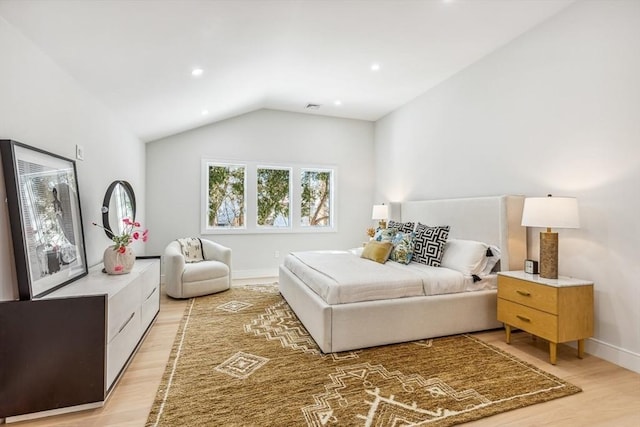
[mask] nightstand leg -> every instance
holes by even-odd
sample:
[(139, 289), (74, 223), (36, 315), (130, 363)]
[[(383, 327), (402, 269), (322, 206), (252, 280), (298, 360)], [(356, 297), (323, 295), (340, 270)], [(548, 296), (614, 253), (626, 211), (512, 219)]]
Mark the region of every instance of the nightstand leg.
[(582, 359), (584, 355), (584, 347), (585, 341), (584, 339), (580, 339), (579, 341), (578, 339), (578, 358)]
[(552, 342), (549, 342), (550, 356), (550, 363), (553, 365), (555, 365), (557, 361), (557, 344)]
[(506, 342), (508, 344), (510, 344), (511, 338), (511, 326), (506, 324), (505, 324)]

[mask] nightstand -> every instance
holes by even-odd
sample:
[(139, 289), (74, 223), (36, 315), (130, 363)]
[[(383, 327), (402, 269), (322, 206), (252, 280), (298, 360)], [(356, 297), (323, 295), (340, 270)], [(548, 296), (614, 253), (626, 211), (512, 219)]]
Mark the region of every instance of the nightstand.
[(510, 344), (512, 328), (520, 329), (549, 341), (550, 363), (555, 365), (557, 358), (557, 344), (577, 340), (578, 344), (578, 357), (582, 359), (584, 352), (584, 339), (593, 336), (593, 282), (561, 276), (557, 279), (545, 279), (536, 274), (529, 274), (522, 271), (507, 271), (498, 273), (498, 296), (497, 311), (498, 321), (505, 323), (506, 343)]

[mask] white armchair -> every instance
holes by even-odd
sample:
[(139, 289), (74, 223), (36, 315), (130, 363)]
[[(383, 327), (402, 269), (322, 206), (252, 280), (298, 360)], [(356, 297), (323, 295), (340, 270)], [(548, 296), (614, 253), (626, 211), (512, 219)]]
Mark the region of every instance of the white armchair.
[(231, 285), (231, 249), (217, 243), (201, 238), (204, 261), (192, 263), (187, 263), (181, 251), (180, 245), (176, 240), (169, 243), (164, 252), (166, 294), (174, 298), (189, 298), (218, 292), (229, 289)]

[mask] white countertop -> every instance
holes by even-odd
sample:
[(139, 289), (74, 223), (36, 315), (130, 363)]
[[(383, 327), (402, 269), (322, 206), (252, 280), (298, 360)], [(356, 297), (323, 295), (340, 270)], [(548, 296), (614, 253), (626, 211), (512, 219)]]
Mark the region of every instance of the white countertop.
[(129, 282), (135, 279), (149, 268), (159, 268), (160, 259), (137, 259), (131, 273), (119, 275), (110, 275), (101, 272), (104, 265), (100, 264), (90, 268), (87, 276), (81, 278), (43, 297), (43, 299), (61, 298), (79, 296), (108, 294), (108, 298), (110, 298), (126, 287)]
[(503, 271), (497, 274), (518, 279), (531, 281), (542, 284), (554, 287), (565, 287), (578, 286), (593, 285), (592, 281), (565, 276), (560, 276), (556, 279), (541, 278), (539, 274), (532, 274), (526, 273), (522, 270), (518, 271)]

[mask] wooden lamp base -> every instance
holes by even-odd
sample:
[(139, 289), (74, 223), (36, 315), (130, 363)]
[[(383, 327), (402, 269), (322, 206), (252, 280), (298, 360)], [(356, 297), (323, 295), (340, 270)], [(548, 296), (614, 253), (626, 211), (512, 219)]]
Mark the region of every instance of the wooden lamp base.
[(540, 277), (551, 279), (558, 279), (558, 233), (549, 231), (544, 232), (540, 232)]

